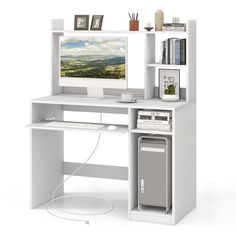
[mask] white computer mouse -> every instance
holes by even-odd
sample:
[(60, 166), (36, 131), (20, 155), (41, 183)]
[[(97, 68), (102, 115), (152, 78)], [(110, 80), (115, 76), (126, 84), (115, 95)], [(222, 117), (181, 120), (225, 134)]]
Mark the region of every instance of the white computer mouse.
[(106, 128), (109, 130), (116, 130), (118, 127), (114, 125), (110, 125)]

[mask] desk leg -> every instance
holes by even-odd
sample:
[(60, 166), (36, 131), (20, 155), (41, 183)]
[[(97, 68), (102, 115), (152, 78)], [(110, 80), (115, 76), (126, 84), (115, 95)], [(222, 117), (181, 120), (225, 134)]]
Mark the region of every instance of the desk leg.
[[(50, 200), (54, 191), (63, 179), (62, 167), (63, 165), (63, 141), (63, 131), (40, 130), (36, 130), (32, 129), (32, 148), (31, 171), (31, 208), (34, 208), (43, 204)], [(63, 188), (59, 190), (57, 196), (63, 194)]]

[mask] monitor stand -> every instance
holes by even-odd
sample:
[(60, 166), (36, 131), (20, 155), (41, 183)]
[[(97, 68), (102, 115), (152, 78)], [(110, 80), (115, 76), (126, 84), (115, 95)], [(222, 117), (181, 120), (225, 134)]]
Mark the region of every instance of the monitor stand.
[(82, 99), (107, 99), (105, 98), (109, 99), (113, 98), (114, 99), (118, 99), (118, 97), (114, 95), (104, 95), (104, 91), (103, 88), (95, 88), (87, 87), (87, 96), (83, 96)]
[(87, 90), (87, 97), (90, 98), (103, 98), (104, 96), (103, 88), (94, 88), (88, 87)]

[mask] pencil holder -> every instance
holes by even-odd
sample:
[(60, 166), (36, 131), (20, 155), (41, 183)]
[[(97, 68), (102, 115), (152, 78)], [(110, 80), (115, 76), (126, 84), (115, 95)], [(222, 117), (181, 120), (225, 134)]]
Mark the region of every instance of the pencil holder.
[(129, 23), (129, 30), (132, 31), (139, 31), (139, 21), (137, 20), (130, 20)]

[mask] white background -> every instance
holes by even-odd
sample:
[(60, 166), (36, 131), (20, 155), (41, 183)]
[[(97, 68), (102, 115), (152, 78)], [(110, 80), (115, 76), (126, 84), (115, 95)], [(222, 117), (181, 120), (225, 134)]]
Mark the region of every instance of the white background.
[[(0, 39), (1, 123), (1, 166), (0, 177), (1, 190), (0, 201), (1, 205), (0, 212), (1, 220), (0, 235), (7, 235), (103, 235), (124, 235), (125, 233), (141, 235), (196, 235), (203, 234), (226, 235), (235, 234), (236, 212), (236, 188), (235, 121), (234, 117), (236, 80), (235, 73), (235, 9), (233, 0), (217, 1), (164, 0), (160, 1), (147, 0), (117, 1), (93, 0), (61, 1), (57, 0), (45, 1), (23, 0), (19, 1), (9, 0), (0, 2), (0, 23), (1, 35)], [(54, 18), (63, 18), (67, 20), (68, 27), (73, 28), (73, 14), (105, 14), (103, 29), (127, 29), (128, 21), (127, 12), (139, 12), (140, 18), (140, 29), (148, 21), (154, 22), (154, 12), (158, 9), (164, 9), (166, 23), (178, 15), (182, 21), (189, 19), (197, 19), (197, 89), (198, 93), (197, 116), (197, 169), (198, 207), (175, 227), (126, 221), (125, 201), (120, 201), (120, 211), (110, 217), (106, 216), (93, 218), (90, 226), (75, 222), (62, 221), (51, 217), (43, 210), (28, 210), (29, 194), (29, 130), (23, 128), (30, 120), (30, 99), (48, 95), (50, 90), (49, 80), (50, 76), (50, 20)], [(75, 178), (71, 184), (77, 191), (84, 182), (85, 191), (105, 192), (112, 198), (126, 199), (127, 184), (107, 180), (94, 182), (90, 179), (81, 181)], [(107, 140), (101, 145), (106, 145), (114, 153), (113, 138)], [(116, 150), (115, 162), (122, 154), (121, 150)], [(91, 147), (91, 143), (85, 143), (87, 150)], [(138, 73), (132, 77), (141, 79)], [(111, 155), (109, 161), (113, 163)], [(97, 141), (94, 135), (93, 142)]]

